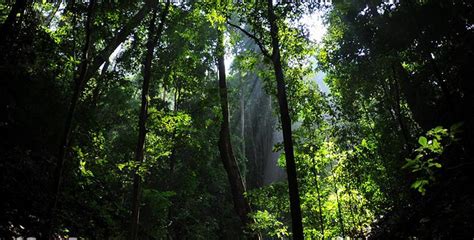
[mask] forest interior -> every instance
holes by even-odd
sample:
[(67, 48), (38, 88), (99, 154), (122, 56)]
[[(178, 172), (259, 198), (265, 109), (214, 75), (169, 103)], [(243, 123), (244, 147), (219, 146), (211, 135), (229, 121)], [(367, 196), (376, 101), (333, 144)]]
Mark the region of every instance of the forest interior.
[(474, 2), (466, 0), (91, 0), (1, 0), (0, 6), (0, 239), (109, 239), (114, 240), (191, 239), (474, 239), (474, 138), (474, 83), (468, 79), (474, 75)]

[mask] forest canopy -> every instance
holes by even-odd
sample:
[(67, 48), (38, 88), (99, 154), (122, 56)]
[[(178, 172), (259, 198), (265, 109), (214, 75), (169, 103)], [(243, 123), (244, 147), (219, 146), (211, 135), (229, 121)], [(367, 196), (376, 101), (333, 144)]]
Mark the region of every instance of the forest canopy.
[(470, 239), (474, 237), (473, 155), (474, 139), (474, 93), (473, 82), (474, 10), (472, 1), (452, 0), (275, 1), (271, 0), (240, 1), (198, 0), (181, 1), (163, 0), (125, 1), (46, 1), (14, 0), (0, 2), (0, 230), (0, 240), (15, 237), (43, 239), (78, 238), (83, 239), (285, 239)]

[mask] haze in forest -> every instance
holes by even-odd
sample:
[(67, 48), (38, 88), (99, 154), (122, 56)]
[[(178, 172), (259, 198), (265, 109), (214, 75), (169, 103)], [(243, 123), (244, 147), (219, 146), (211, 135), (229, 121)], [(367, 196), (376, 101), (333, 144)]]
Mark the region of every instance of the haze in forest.
[(0, 239), (108, 239), (112, 240), (197, 239), (473, 239), (474, 193), (471, 187), (473, 167), (474, 85), (471, 80), (473, 73), (473, 4), (467, 0), (333, 1), (154, 1), (39, 1), (15, 0), (0, 3)]

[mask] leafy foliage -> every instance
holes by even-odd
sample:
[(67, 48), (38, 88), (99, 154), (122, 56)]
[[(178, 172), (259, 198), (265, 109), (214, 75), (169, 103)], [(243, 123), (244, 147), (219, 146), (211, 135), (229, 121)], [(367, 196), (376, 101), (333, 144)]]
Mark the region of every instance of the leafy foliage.
[[(0, 3), (0, 194), (0, 238), (27, 236), (46, 237), (49, 221), (54, 218), (52, 231), (57, 236), (75, 236), (87, 239), (127, 239), (132, 203), (133, 175), (137, 171), (143, 183), (139, 239), (246, 239), (249, 230), (271, 239), (290, 239), (292, 233), (288, 184), (284, 176), (270, 182), (269, 164), (286, 168), (278, 112), (275, 75), (269, 56), (273, 48), (266, 1), (190, 1), (172, 4), (159, 44), (154, 48), (143, 163), (134, 162), (137, 143), (143, 60), (146, 53), (147, 27), (152, 18), (152, 8), (163, 9), (162, 1), (113, 2), (96, 1), (91, 26), (91, 49), (85, 51), (90, 2), (44, 3), (17, 0)], [(274, 5), (294, 139), (294, 148), (305, 237), (309, 239), (326, 239), (339, 237), (385, 239), (472, 239), (474, 205), (472, 183), (473, 129), (473, 24), (472, 3), (464, 0), (444, 1), (336, 1), (328, 8), (306, 1), (282, 1)], [(233, 205), (231, 190), (217, 148), (221, 115), (216, 72), (216, 46), (219, 31), (224, 32), (228, 69), (230, 120), (233, 148), (247, 188), (246, 196), (252, 207), (251, 226), (241, 226)], [(91, 72), (79, 95), (67, 147), (62, 183), (56, 210), (53, 214), (49, 204), (55, 200), (53, 184), (60, 141), (77, 84), (74, 80), (93, 59), (102, 59), (101, 67)], [(327, 33), (320, 43), (312, 42), (302, 18), (323, 9)], [(100, 55), (127, 26), (132, 29), (109, 57)], [(324, 83), (317, 79), (318, 72), (324, 72)]]

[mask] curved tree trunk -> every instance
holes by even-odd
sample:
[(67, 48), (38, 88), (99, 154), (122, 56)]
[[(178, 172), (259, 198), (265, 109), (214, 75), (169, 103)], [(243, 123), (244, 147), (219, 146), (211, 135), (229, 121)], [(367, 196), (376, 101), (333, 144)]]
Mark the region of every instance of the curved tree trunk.
[[(233, 196), (234, 208), (238, 215), (243, 226), (246, 227), (250, 222), (249, 214), (251, 211), (250, 205), (245, 198), (244, 194), (246, 190), (242, 178), (238, 165), (233, 152), (230, 136), (229, 117), (227, 89), (224, 56), (224, 39), (223, 32), (219, 31), (217, 50), (217, 59), (218, 75), (219, 87), (220, 103), (222, 114), (221, 126), (218, 144), (220, 154), (222, 162), (227, 173), (232, 195)], [(259, 236), (256, 234), (251, 237), (254, 239), (259, 239)]]

